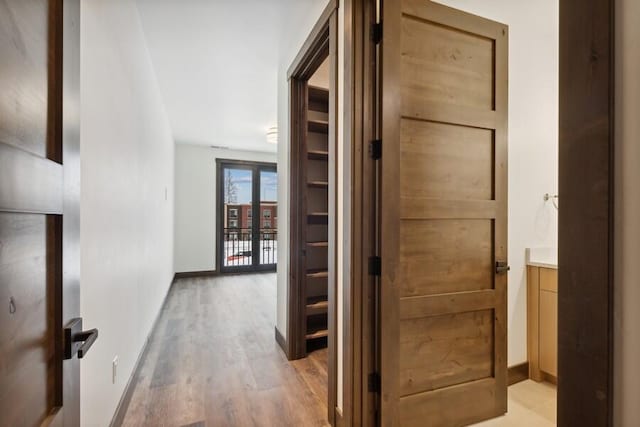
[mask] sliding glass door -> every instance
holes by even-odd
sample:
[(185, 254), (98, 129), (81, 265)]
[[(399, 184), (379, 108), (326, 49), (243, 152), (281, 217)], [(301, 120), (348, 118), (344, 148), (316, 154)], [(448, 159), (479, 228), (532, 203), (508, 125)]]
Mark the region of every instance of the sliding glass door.
[(218, 190), (217, 219), (218, 230), (217, 237), (217, 264), (220, 272), (246, 272), (275, 270), (277, 261), (277, 177), (276, 166), (272, 164), (225, 160), (218, 160), (217, 165)]

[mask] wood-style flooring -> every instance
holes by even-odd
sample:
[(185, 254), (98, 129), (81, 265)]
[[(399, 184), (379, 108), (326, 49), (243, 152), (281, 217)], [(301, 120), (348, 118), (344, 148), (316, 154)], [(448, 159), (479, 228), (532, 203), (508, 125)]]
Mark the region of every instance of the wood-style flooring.
[(327, 349), (314, 352), (305, 359), (289, 362), (275, 341), (274, 330), (276, 307), (276, 273), (201, 278), (179, 279), (173, 285), (149, 343), (147, 353), (133, 382), (133, 391), (122, 426), (182, 427), (247, 426), (327, 426)]

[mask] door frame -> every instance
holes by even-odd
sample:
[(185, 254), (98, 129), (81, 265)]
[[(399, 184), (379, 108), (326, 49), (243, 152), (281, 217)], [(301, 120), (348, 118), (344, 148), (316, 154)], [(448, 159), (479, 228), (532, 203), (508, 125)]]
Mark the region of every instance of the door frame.
[[(216, 159), (216, 255), (216, 261), (217, 271), (221, 274), (248, 273), (263, 272), (275, 272), (277, 267), (277, 263), (264, 265), (259, 264), (255, 264), (247, 266), (231, 267), (224, 267), (224, 243), (222, 239), (223, 221), (223, 215), (220, 214), (224, 204), (223, 197), (224, 186), (223, 182), (224, 180), (223, 171), (226, 166), (236, 166), (240, 169), (246, 169), (254, 171), (252, 175), (252, 206), (256, 199), (260, 203), (260, 190), (259, 185), (256, 190), (253, 182), (262, 169), (277, 172), (277, 164), (275, 163), (252, 161), (229, 159)], [(252, 230), (254, 227), (257, 216), (252, 212)], [(252, 251), (255, 250), (253, 243), (255, 243), (255, 238), (252, 244)], [(252, 262), (254, 258), (252, 255)]]
[[(308, 80), (325, 59), (329, 58), (329, 83), (328, 180), (328, 272), (328, 398), (327, 402), (328, 420), (331, 425), (341, 425), (341, 416), (337, 407), (337, 370), (338, 365), (337, 342), (337, 307), (336, 300), (338, 289), (337, 264), (337, 166), (339, 154), (337, 148), (338, 132), (338, 0), (330, 0), (288, 69), (290, 133), (288, 149), (290, 155), (289, 172), (289, 263), (287, 293), (287, 338), (282, 340), (276, 328), (276, 337), (283, 347), (289, 361), (306, 355), (305, 342), (305, 329), (302, 325), (306, 324), (305, 302), (300, 288), (300, 279), (302, 272), (301, 261), (299, 255), (303, 249), (300, 234), (300, 228), (306, 225), (306, 212), (301, 212), (301, 173), (300, 163), (304, 155), (300, 149), (306, 134), (306, 122), (302, 120), (299, 113), (306, 107), (306, 89)], [(348, 377), (348, 371), (344, 370), (343, 378)]]
[[(559, 141), (559, 191), (563, 199), (558, 221), (559, 279), (558, 321), (559, 325), (558, 368), (558, 425), (613, 426), (613, 376), (614, 206), (614, 30), (614, 0), (560, 0)], [(376, 17), (376, 0), (345, 0), (343, 4), (345, 17), (344, 38), (344, 81), (353, 84), (344, 94), (344, 141), (350, 141), (352, 161), (344, 164), (352, 168), (344, 174), (351, 177), (351, 281), (344, 281), (344, 371), (353, 375), (344, 375), (343, 414), (344, 425), (375, 425), (377, 394), (368, 391), (368, 376), (375, 368), (375, 325), (371, 315), (377, 310), (370, 291), (377, 285), (369, 273), (369, 257), (375, 255), (377, 242), (369, 235), (376, 225), (369, 220), (377, 217), (375, 197), (376, 170), (368, 151), (370, 141), (376, 139), (376, 83), (375, 45), (371, 29)]]

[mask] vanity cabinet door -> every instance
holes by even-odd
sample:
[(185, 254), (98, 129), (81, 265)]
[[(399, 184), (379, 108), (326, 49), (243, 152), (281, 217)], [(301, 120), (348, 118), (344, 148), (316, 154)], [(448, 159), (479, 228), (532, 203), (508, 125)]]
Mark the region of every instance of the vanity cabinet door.
[(540, 370), (557, 377), (557, 293), (552, 291), (540, 290), (540, 310), (539, 314), (540, 330)]

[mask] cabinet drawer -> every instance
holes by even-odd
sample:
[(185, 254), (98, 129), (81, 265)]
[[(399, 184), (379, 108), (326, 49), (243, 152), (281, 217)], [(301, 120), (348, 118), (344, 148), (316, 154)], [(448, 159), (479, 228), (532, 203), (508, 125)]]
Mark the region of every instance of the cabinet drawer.
[(558, 292), (558, 284), (557, 269), (541, 268), (539, 270), (539, 279), (540, 289), (545, 291)]

